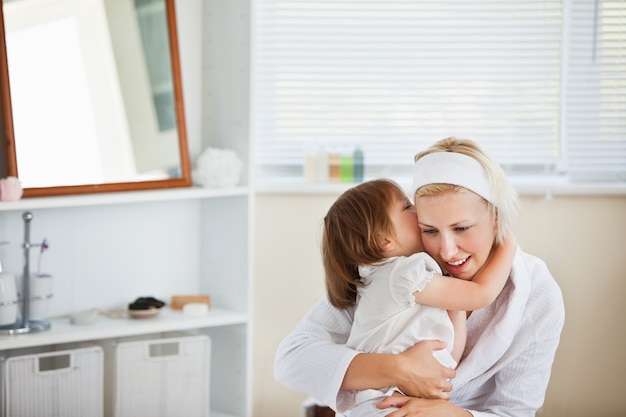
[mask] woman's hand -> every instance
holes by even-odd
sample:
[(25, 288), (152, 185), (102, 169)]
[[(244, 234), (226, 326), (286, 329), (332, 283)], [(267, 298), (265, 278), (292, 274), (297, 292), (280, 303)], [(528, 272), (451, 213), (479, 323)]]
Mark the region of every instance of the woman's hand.
[(449, 380), (455, 376), (456, 370), (442, 366), (433, 355), (433, 351), (445, 349), (447, 343), (437, 340), (425, 340), (414, 345), (404, 352), (397, 354), (382, 354), (360, 353), (354, 357), (346, 372), (341, 388), (343, 390), (353, 390), (376, 389), (393, 386), (398, 387), (405, 394), (422, 398), (449, 399), (452, 386)]
[(433, 354), (434, 350), (446, 349), (446, 342), (435, 340), (426, 340), (416, 344), (402, 353), (397, 355), (396, 368), (392, 371), (398, 379), (394, 385), (401, 389), (403, 393), (410, 396), (422, 398), (439, 399), (448, 400), (452, 389), (452, 385), (449, 380), (454, 377), (456, 373), (455, 369), (447, 368), (440, 364)]
[(417, 398), (399, 395), (392, 395), (377, 404), (377, 408), (382, 409), (390, 407), (396, 407), (400, 409), (391, 411), (386, 417), (420, 417), (418, 416), (429, 417), (471, 417), (471, 413), (444, 400), (434, 399), (427, 399)]

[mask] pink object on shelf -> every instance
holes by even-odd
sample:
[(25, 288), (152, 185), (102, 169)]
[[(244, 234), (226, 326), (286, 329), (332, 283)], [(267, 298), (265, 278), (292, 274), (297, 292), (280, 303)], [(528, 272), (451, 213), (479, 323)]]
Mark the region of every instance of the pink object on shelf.
[(22, 197), (23, 191), (21, 184), (18, 178), (14, 177), (9, 177), (5, 179), (0, 179), (0, 201), (17, 201)]

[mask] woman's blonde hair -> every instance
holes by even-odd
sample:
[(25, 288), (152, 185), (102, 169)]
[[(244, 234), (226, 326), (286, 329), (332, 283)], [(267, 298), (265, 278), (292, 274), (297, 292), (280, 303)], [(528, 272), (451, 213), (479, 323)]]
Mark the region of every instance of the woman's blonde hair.
[[(467, 139), (461, 139), (450, 137), (439, 141), (415, 156), (415, 163), (424, 156), (436, 152), (455, 152), (471, 157), (480, 163), (487, 175), (491, 191), (491, 201), (485, 201), (497, 220), (496, 243), (499, 244), (503, 242), (506, 232), (512, 230), (513, 224), (517, 216), (519, 205), (518, 195), (505, 173), (498, 163), (488, 155), (482, 147), (475, 142)], [(415, 199), (424, 196), (430, 196), (450, 191), (458, 192), (467, 188), (452, 184), (429, 184), (419, 188), (414, 195)]]
[(401, 187), (391, 180), (379, 179), (360, 184), (346, 191), (333, 203), (324, 219), (322, 239), (322, 254), (327, 294), (332, 305), (339, 308), (348, 308), (356, 303), (357, 287), (361, 285), (358, 269), (358, 265), (375, 263), (384, 259), (381, 237), (394, 234), (394, 227), (389, 215), (389, 209), (396, 202), (407, 198)]

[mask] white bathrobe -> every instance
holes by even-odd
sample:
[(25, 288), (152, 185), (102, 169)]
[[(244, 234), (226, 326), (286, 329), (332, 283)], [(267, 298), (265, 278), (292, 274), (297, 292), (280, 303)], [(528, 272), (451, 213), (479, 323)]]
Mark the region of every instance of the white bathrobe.
[[(468, 410), (475, 416), (533, 417), (543, 403), (554, 358), (564, 321), (564, 306), (561, 292), (543, 261), (518, 249), (510, 278), (500, 295), (490, 306), (473, 312), (467, 321), (468, 337), (466, 349), (453, 381), (452, 402)], [(307, 314), (295, 329), (286, 337), (278, 348), (275, 360), (275, 376), (278, 381), (293, 390), (304, 393), (340, 412), (348, 410), (354, 406), (355, 392), (339, 390), (346, 371), (357, 352), (345, 346), (350, 331), (354, 309), (340, 310), (333, 307), (326, 299), (321, 299)]]

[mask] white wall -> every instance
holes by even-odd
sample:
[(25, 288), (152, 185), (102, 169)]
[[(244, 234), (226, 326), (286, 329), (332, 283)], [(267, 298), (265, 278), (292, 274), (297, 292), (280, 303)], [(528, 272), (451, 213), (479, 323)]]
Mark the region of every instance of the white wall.
[[(626, 333), (623, 319), (626, 315), (626, 274), (623, 261), (626, 254), (626, 197), (556, 197), (552, 199), (525, 197), (522, 201), (521, 215), (516, 228), (519, 243), (526, 251), (544, 258), (562, 289), (566, 308), (566, 322), (543, 412), (538, 415), (549, 417), (597, 417), (622, 416), (626, 411), (626, 360), (623, 355)], [(319, 228), (321, 220), (337, 195), (288, 195), (260, 194), (256, 199), (255, 254), (255, 316), (253, 400), (255, 417), (300, 416), (300, 404), (306, 396), (291, 391), (277, 383), (273, 377), (273, 357), (278, 344), (324, 291), (319, 248)]]

